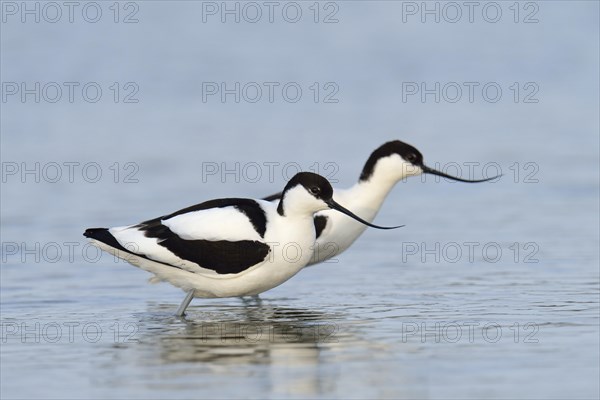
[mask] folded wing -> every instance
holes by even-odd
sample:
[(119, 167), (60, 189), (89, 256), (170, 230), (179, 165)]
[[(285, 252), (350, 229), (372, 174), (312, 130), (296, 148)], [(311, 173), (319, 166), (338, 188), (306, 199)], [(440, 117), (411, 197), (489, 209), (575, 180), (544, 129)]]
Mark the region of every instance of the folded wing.
[[(195, 273), (215, 275), (236, 274), (265, 261), (270, 251), (270, 246), (263, 239), (266, 228), (266, 214), (256, 201), (247, 199), (221, 199), (207, 202), (184, 209), (172, 214), (146, 221), (136, 225), (108, 229), (107, 233), (127, 252), (158, 262)], [(98, 230), (88, 230), (85, 235), (115, 247), (115, 243), (106, 243), (111, 240), (105, 233), (90, 233)]]

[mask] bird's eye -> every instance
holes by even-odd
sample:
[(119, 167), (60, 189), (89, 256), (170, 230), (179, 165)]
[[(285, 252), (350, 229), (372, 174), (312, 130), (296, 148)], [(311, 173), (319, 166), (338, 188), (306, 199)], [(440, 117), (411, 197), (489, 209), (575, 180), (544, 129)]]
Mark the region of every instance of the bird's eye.
[(410, 153), (406, 156), (406, 160), (412, 163), (413, 162), (417, 161), (417, 155), (414, 153)]
[(309, 189), (310, 193), (311, 193), (315, 195), (320, 193), (320, 188), (318, 186), (314, 186)]

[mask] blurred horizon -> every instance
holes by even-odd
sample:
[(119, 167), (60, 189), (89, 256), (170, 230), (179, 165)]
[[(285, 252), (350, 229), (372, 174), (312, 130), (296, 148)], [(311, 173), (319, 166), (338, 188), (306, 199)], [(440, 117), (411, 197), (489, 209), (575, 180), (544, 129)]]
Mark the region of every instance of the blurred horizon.
[[(0, 32), (0, 154), (2, 169), (0, 223), (2, 238), (1, 298), (3, 324), (97, 321), (104, 329), (114, 322), (136, 324), (139, 343), (115, 343), (108, 332), (99, 343), (43, 343), (36, 347), (12, 337), (2, 343), (2, 398), (96, 398), (282, 397), (477, 398), (598, 397), (598, 303), (600, 220), (600, 64), (599, 3), (586, 1), (474, 2), (472, 8), (462, 2), (325, 1), (273, 2), (218, 2), (153, 0), (120, 2), (52, 2), (2, 2)], [(169, 312), (181, 299), (181, 292), (167, 285), (146, 285), (147, 273), (105, 257), (89, 262), (82, 233), (86, 227), (132, 224), (216, 197), (262, 197), (282, 190), (287, 179), (300, 170), (319, 172), (340, 188), (353, 186), (371, 152), (388, 140), (403, 140), (419, 149), (427, 165), (464, 177), (478, 178), (503, 173), (499, 181), (472, 185), (418, 177), (397, 183), (374, 223), (407, 225), (394, 233), (369, 230), (335, 263), (310, 268), (264, 295), (265, 309), (256, 310), (235, 300), (194, 301), (190, 321), (172, 321)], [(282, 327), (320, 323), (340, 329), (336, 344), (253, 344), (241, 349), (196, 341), (201, 321), (238, 321)], [(499, 343), (400, 341), (407, 323), (432, 326), (441, 321), (496, 323), (507, 332)], [(538, 326), (539, 344), (515, 343), (509, 326)], [(450, 243), (464, 250), (458, 262), (430, 256)], [(499, 261), (490, 261), (479, 249), (496, 244), (503, 251)], [(56, 244), (63, 254), (48, 263), (47, 244)], [(479, 242), (476, 258), (468, 259), (464, 243)], [(78, 375), (72, 393), (63, 382)], [(68, 257), (67, 243), (76, 243), (75, 257)], [(25, 360), (47, 355), (38, 365)], [(418, 254), (406, 254), (409, 245), (418, 247)], [(232, 378), (245, 390), (230, 387)]]

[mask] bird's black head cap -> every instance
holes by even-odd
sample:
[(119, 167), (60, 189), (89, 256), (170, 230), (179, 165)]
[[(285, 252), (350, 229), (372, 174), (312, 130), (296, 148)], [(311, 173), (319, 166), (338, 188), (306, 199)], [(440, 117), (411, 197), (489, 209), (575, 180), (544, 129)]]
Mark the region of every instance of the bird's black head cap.
[(278, 207), (278, 211), (280, 215), (284, 215), (283, 206), (283, 199), (287, 191), (299, 185), (303, 186), (306, 190), (309, 193), (316, 198), (328, 202), (333, 198), (333, 188), (327, 179), (317, 174), (309, 172), (300, 172), (295, 175), (286, 185), (282, 194)]
[(307, 191), (317, 199), (328, 200), (333, 197), (333, 188), (327, 179), (317, 174), (309, 172), (300, 172), (295, 175), (287, 184), (284, 190), (284, 192), (298, 185), (302, 185)]
[(373, 173), (378, 160), (394, 154), (397, 154), (412, 165), (419, 166), (423, 166), (423, 156), (416, 148), (408, 144), (398, 140), (394, 140), (384, 144), (378, 148), (371, 154), (364, 167), (360, 176), (360, 181), (368, 181)]

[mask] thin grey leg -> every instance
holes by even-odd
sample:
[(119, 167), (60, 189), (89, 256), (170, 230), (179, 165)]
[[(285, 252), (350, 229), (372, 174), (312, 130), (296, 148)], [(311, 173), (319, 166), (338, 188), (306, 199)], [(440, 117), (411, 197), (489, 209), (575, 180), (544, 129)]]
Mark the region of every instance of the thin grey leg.
[(188, 291), (186, 296), (183, 301), (180, 305), (176, 312), (176, 316), (178, 317), (182, 317), (185, 313), (185, 311), (191, 302), (194, 297), (194, 291), (193, 289)]
[(257, 305), (261, 305), (262, 304), (262, 300), (258, 294), (256, 295), (251, 296), (253, 300)]
[(247, 306), (250, 305), (258, 305), (262, 304), (262, 299), (258, 296), (260, 295), (251, 295), (249, 296), (242, 296), (238, 298)]

